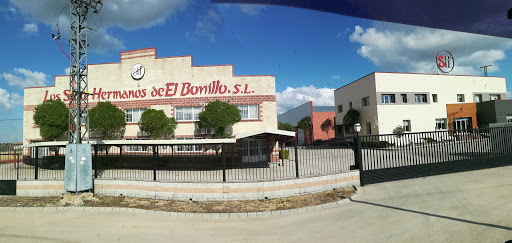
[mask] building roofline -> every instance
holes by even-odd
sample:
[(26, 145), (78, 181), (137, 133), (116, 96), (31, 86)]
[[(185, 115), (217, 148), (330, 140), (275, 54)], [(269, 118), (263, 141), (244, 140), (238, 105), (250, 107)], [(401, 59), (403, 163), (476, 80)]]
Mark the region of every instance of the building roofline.
[(292, 111), (308, 103), (312, 103), (312, 101), (307, 101), (307, 102), (297, 106), (277, 116), (280, 116)]
[[(439, 74), (421, 73), (417, 73), (399, 72), (373, 72), (371, 73), (366, 75), (341, 87), (336, 89), (335, 91), (336, 91), (345, 87), (362, 79), (365, 78), (370, 75), (379, 73), (386, 74), (405, 74), (424, 75), (431, 75), (448, 76), (444, 74)], [(454, 76), (473, 77), (494, 78), (503, 78), (505, 77), (486, 76), (467, 75), (448, 75), (450, 76)]]
[[(191, 61), (191, 67), (210, 67), (231, 66), (232, 68), (232, 76), (235, 77), (274, 77), (275, 79), (275, 75), (235, 75), (234, 72), (234, 64), (228, 64), (206, 65), (198, 65), (194, 66), (193, 61), (192, 55), (171, 56), (163, 57), (158, 57), (156, 47), (152, 47), (148, 48), (138, 49), (133, 50), (125, 51), (120, 52), (120, 61), (118, 62), (95, 63), (91, 64), (87, 64), (88, 70), (90, 65), (91, 66), (99, 65), (114, 64), (118, 64), (122, 63), (123, 58), (121, 57), (122, 53), (126, 53), (130, 52), (148, 50), (155, 50), (155, 53), (154, 58), (157, 59), (178, 58), (190, 57)], [(55, 75), (54, 77), (54, 81), (53, 85), (33, 87), (25, 87), (24, 89), (42, 88), (46, 88), (55, 87), (56, 77), (71, 76), (69, 75)]]

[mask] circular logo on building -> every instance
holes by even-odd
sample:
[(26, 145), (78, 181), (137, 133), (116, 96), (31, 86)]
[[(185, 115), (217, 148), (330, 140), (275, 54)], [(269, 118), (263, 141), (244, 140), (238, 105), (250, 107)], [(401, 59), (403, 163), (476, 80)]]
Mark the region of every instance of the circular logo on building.
[(133, 79), (138, 80), (142, 79), (143, 75), (144, 77), (145, 70), (144, 66), (141, 64), (136, 64), (132, 67), (131, 71), (131, 75)]
[(449, 52), (445, 50), (444, 50), (437, 52), (436, 60), (437, 66), (439, 71), (443, 73), (448, 73), (452, 71), (454, 67), (454, 60), (453, 55)]

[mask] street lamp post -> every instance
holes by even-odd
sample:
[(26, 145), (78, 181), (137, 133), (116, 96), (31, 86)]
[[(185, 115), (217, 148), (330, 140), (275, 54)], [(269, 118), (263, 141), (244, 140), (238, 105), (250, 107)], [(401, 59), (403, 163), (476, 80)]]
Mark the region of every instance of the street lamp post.
[(362, 158), (361, 151), (361, 143), (359, 135), (360, 129), (361, 131), (361, 127), (360, 123), (355, 123), (353, 127), (355, 132), (356, 132), (356, 137), (354, 146), (355, 148), (354, 150), (355, 164), (350, 168), (351, 170), (360, 168), (360, 165), (359, 167)]

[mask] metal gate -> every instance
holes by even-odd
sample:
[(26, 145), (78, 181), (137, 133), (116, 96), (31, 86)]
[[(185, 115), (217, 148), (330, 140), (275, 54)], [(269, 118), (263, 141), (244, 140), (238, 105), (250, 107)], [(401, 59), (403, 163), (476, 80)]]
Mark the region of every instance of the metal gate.
[(359, 137), (360, 149), (361, 156), (359, 157), (361, 185), (429, 176), (512, 165), (512, 126), (504, 126), (495, 128), (474, 129), (415, 133), (365, 136)]

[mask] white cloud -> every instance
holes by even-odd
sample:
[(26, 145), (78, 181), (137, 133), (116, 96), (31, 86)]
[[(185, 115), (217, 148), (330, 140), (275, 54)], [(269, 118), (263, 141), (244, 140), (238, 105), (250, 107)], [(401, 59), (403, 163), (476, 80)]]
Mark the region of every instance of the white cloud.
[(507, 99), (512, 99), (512, 92), (508, 91), (510, 92), (507, 92)]
[[(134, 30), (151, 27), (165, 22), (175, 13), (183, 10), (192, 1), (180, 0), (168, 0), (164, 1), (146, 0), (110, 0), (105, 2), (99, 16), (91, 12), (88, 16), (89, 26), (93, 28), (102, 27), (96, 32), (91, 32), (89, 36), (91, 37), (88, 42), (90, 51), (101, 52), (112, 50), (119, 50), (124, 47), (122, 41), (108, 30), (113, 27), (117, 27), (126, 30)], [(69, 0), (11, 0), (11, 2), (28, 21), (35, 22), (40, 21), (49, 26), (53, 29), (58, 21), (62, 37), (69, 38)]]
[(30, 23), (28, 24), (24, 24), (23, 31), (24, 32), (30, 35), (30, 34), (34, 34), (38, 32), (38, 26), (34, 23)]
[(69, 75), (70, 73), (70, 67), (66, 67), (68, 68), (65, 68), (64, 73), (65, 71), (65, 75)]
[(217, 33), (219, 30), (219, 26), (223, 23), (222, 16), (213, 9), (210, 9), (206, 15), (199, 17), (195, 24), (195, 29), (191, 32), (187, 32), (186, 35), (188, 38), (199, 37), (203, 37), (207, 38), (210, 42), (215, 42)]
[(455, 61), (454, 74), (479, 75), (483, 75), (483, 71), (478, 67), (492, 63), (493, 67), (488, 69), (489, 73), (499, 70), (496, 62), (505, 58), (505, 50), (512, 48), (512, 40), (503, 38), (486, 36), (466, 33), (387, 23), (381, 22), (374, 22), (374, 27), (364, 29), (357, 25), (349, 38), (350, 41), (361, 45), (357, 52), (361, 56), (369, 59), (377, 66), (387, 71), (430, 73), (437, 73), (437, 68), (434, 61), (438, 51), (447, 50), (453, 54)]
[(9, 86), (13, 86), (21, 88), (27, 87), (31, 87), (44, 86), (48, 83), (46, 79), (48, 75), (44, 74), (45, 73), (35, 71), (33, 72), (27, 69), (21, 68), (14, 68), (12, 73), (3, 73), (2, 76), (4, 78), (8, 81)]
[(284, 91), (276, 93), (277, 113), (280, 114), (285, 112), (293, 108), (303, 104), (309, 101), (313, 101), (313, 106), (334, 106), (334, 89), (326, 88), (317, 88), (312, 85), (308, 86), (304, 86), (295, 88), (287, 87)]
[(240, 10), (244, 13), (250, 16), (255, 16), (260, 14), (260, 13), (267, 7), (263, 5), (247, 4), (240, 4)]
[(342, 77), (338, 75), (332, 75), (334, 76), (330, 76), (334, 79), (339, 79)]
[(10, 94), (7, 90), (3, 89), (0, 88), (0, 112), (4, 112), (10, 110), (16, 106), (24, 104), (23, 103), (23, 98), (20, 94), (14, 93)]
[(8, 9), (10, 13), (11, 11), (11, 14), (15, 15), (17, 13), (17, 9), (13, 8), (15, 7), (9, 6)]

